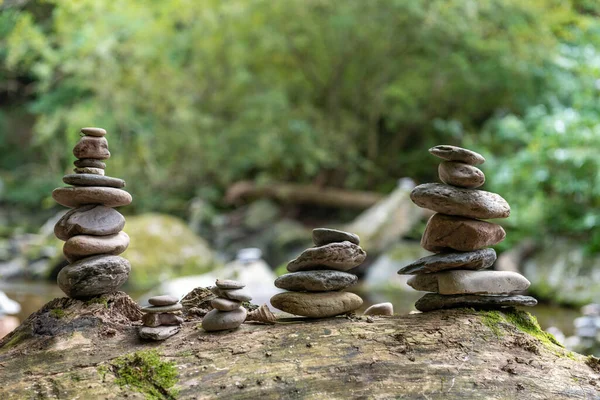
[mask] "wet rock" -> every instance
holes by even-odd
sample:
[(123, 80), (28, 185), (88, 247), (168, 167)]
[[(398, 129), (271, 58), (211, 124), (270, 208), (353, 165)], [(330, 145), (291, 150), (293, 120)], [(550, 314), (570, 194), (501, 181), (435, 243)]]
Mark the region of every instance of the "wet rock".
[(356, 245), (360, 245), (360, 238), (355, 234), (334, 229), (326, 228), (317, 228), (312, 231), (313, 242), (317, 246), (321, 246), (326, 245), (332, 243), (337, 243), (347, 241), (352, 243)]
[(441, 253), (421, 258), (399, 270), (397, 274), (425, 274), (455, 269), (470, 270), (479, 270), (488, 268), (492, 266), (496, 259), (496, 253), (494, 249), (488, 248), (471, 252), (451, 253)]
[(375, 304), (369, 307), (365, 310), (364, 315), (371, 315), (388, 316), (392, 316), (393, 314), (393, 307), (392, 303), (388, 302), (383, 303)]
[(454, 186), (473, 189), (482, 186), (485, 182), (485, 175), (481, 170), (474, 166), (465, 163), (453, 161), (446, 161), (439, 164), (438, 171), (439, 177), (442, 182)]
[(115, 291), (126, 281), (129, 275), (131, 268), (129, 261), (119, 256), (92, 256), (94, 257), (85, 258), (65, 267), (59, 272), (57, 280), (59, 286), (69, 297), (78, 299), (91, 297)]
[(518, 295), (507, 296), (473, 295), (443, 295), (435, 293), (428, 293), (418, 300), (415, 304), (416, 309), (423, 312), (431, 311), (440, 309), (459, 308), (471, 307), (478, 309), (484, 309), (504, 307), (529, 306), (534, 306), (538, 303), (534, 297)]
[(485, 158), (478, 153), (470, 150), (455, 146), (447, 145), (439, 145), (429, 149), (429, 152), (433, 155), (442, 159), (450, 161), (457, 161), (472, 165), (479, 165), (485, 163)]
[(361, 264), (366, 259), (366, 252), (358, 246), (350, 242), (345, 241), (340, 243), (333, 243), (326, 245), (305, 250), (299, 257), (289, 263), (287, 267), (288, 271), (293, 272), (304, 270), (327, 269), (333, 269), (341, 271), (347, 271)]
[(105, 236), (77, 235), (72, 237), (65, 242), (63, 249), (63, 253), (68, 261), (71, 262), (94, 255), (106, 254), (111, 255), (118, 255), (124, 252), (127, 248), (130, 241), (129, 237), (126, 233), (122, 231), (116, 234)]
[(54, 228), (55, 236), (62, 240), (66, 241), (77, 235), (89, 235), (104, 236), (113, 235), (122, 230), (125, 224), (125, 218), (117, 211), (108, 207), (97, 205), (88, 205), (68, 211), (58, 222)]
[(165, 340), (176, 334), (180, 331), (180, 326), (169, 326), (149, 327), (145, 326), (140, 328), (138, 332), (139, 336), (143, 339), (159, 341)]
[(426, 228), (421, 240), (421, 246), (427, 250), (438, 253), (451, 250), (464, 251), (472, 251), (495, 245), (499, 243), (505, 239), (506, 234), (503, 228), (499, 225), (483, 221), (467, 218), (451, 216), (437, 213), (431, 217), (427, 224)]
[(131, 194), (121, 189), (106, 187), (65, 187), (55, 189), (52, 193), (52, 197), (60, 204), (66, 207), (75, 208), (83, 205), (94, 204), (100, 204), (109, 207), (116, 207), (129, 205), (132, 200)]
[(125, 187), (125, 181), (121, 179), (95, 174), (91, 174), (80, 173), (76, 174), (66, 175), (63, 178), (63, 182), (70, 185), (81, 186), (101, 186), (106, 187), (121, 188)]
[(202, 321), (202, 328), (207, 332), (236, 329), (246, 320), (247, 310), (242, 307), (235, 310), (226, 312), (214, 309), (205, 315)]
[(232, 311), (237, 309), (241, 307), (241, 303), (240, 301), (236, 301), (223, 298), (218, 298), (211, 300), (211, 306), (216, 309), (220, 311)]
[(362, 305), (363, 301), (360, 297), (355, 294), (348, 292), (327, 292), (313, 293), (291, 292), (286, 292), (277, 294), (271, 298), (271, 303), (274, 307), (291, 314), (314, 318), (330, 317), (350, 312), (356, 310)]
[(290, 273), (278, 277), (275, 281), (275, 286), (279, 288), (294, 291), (302, 291), (317, 292), (341, 290), (357, 283), (358, 277), (352, 274), (344, 272), (332, 270), (320, 270), (316, 271), (305, 271)]
[(83, 136), (79, 141), (73, 149), (73, 153), (76, 158), (81, 159), (93, 159), (104, 160), (110, 158), (110, 152), (108, 149), (108, 143), (105, 137)]
[(154, 296), (148, 299), (149, 304), (153, 306), (168, 306), (176, 304), (180, 301), (177, 297), (169, 295), (160, 295), (158, 296)]

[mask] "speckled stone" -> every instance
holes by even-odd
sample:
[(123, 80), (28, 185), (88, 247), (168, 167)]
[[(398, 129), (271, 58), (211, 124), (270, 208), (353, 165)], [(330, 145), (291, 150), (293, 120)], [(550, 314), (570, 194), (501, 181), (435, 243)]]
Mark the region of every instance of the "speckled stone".
[(63, 253), (68, 262), (73, 262), (94, 255), (108, 254), (109, 255), (118, 255), (124, 252), (128, 247), (130, 240), (129, 236), (125, 232), (121, 231), (113, 235), (103, 236), (81, 235), (74, 236), (67, 240), (63, 248)]
[(448, 270), (456, 269), (471, 270), (479, 270), (488, 268), (493, 265), (497, 257), (494, 249), (490, 248), (478, 250), (471, 252), (449, 253), (441, 253), (421, 258), (399, 270), (397, 274), (426, 274)]
[(479, 165), (485, 163), (485, 158), (480, 154), (470, 150), (455, 146), (447, 145), (439, 145), (429, 149), (429, 152), (433, 155), (439, 158), (450, 161), (457, 161), (465, 163), (472, 165)]
[(78, 168), (87, 168), (89, 167), (94, 168), (105, 169), (107, 165), (103, 162), (99, 160), (93, 159), (77, 159), (79, 160), (75, 160), (73, 164)]
[(306, 249), (298, 258), (291, 261), (287, 266), (288, 272), (293, 272), (306, 270), (331, 269), (342, 271), (346, 271), (356, 267), (362, 263), (366, 257), (366, 252), (356, 244), (346, 241), (339, 243), (331, 243), (323, 246)]
[(143, 313), (165, 313), (178, 311), (182, 309), (183, 307), (181, 303), (178, 303), (169, 305), (161, 306), (150, 306), (142, 308)]
[(102, 255), (82, 259), (61, 269), (58, 275), (57, 282), (59, 286), (69, 297), (78, 299), (83, 298), (87, 298), (113, 292), (122, 286), (128, 278), (131, 268), (129, 261), (119, 256), (106, 256)]
[(369, 307), (365, 310), (364, 315), (388, 316), (393, 316), (393, 307), (392, 303), (388, 302), (383, 303), (375, 304)]
[(68, 211), (57, 223), (54, 228), (54, 233), (58, 239), (65, 241), (77, 235), (87, 235), (104, 236), (113, 235), (122, 230), (125, 224), (125, 218), (117, 211), (108, 207), (97, 205), (88, 205)]
[(121, 188), (125, 187), (125, 181), (121, 179), (106, 176), (102, 176), (97, 174), (71, 174), (63, 176), (63, 182), (70, 185), (79, 186), (89, 186), (108, 187)]
[(154, 296), (148, 299), (149, 304), (153, 306), (168, 306), (176, 304), (180, 301), (177, 297), (169, 295), (157, 295), (159, 296)]
[(55, 189), (52, 193), (52, 197), (60, 204), (66, 207), (75, 208), (83, 205), (94, 204), (100, 204), (109, 207), (116, 207), (129, 205), (132, 200), (131, 194), (121, 189), (106, 187), (94, 187), (67, 187)]
[(216, 281), (216, 285), (218, 288), (225, 289), (241, 289), (245, 287), (246, 286), (244, 283), (233, 280), (225, 280), (217, 279)]
[(235, 329), (239, 327), (245, 320), (247, 315), (247, 309), (241, 307), (232, 311), (222, 311), (215, 309), (205, 315), (202, 321), (202, 328), (208, 332)]
[(152, 327), (142, 326), (138, 331), (139, 336), (143, 339), (158, 341), (165, 340), (177, 334), (180, 330), (180, 326), (164, 326)]
[(142, 320), (143, 325), (148, 327), (169, 326), (181, 325), (184, 320), (180, 317), (174, 314), (168, 313), (148, 313), (143, 315)]
[(317, 228), (312, 231), (313, 242), (317, 246), (321, 246), (332, 243), (337, 243), (347, 241), (352, 243), (356, 245), (360, 245), (360, 238), (355, 234), (348, 232), (327, 228)]
[(535, 298), (528, 296), (516, 295), (506, 296), (472, 295), (443, 295), (435, 293), (428, 293), (419, 299), (415, 304), (416, 309), (423, 312), (433, 311), (439, 309), (462, 308), (469, 307), (479, 309), (489, 309), (505, 307), (528, 306), (534, 306), (538, 303)]
[(482, 186), (485, 182), (485, 175), (479, 168), (465, 163), (453, 161), (445, 161), (440, 164), (438, 168), (438, 173), (440, 180), (444, 183), (454, 186), (472, 189)]
[(211, 306), (216, 309), (220, 311), (232, 311), (236, 309), (241, 307), (241, 303), (240, 301), (236, 301), (223, 298), (218, 298), (211, 300)]
[(100, 168), (86, 167), (82, 167), (80, 168), (74, 168), (73, 171), (77, 174), (86, 174), (91, 175), (104, 176), (105, 174), (105, 170)]
[(308, 317), (315, 318), (330, 317), (347, 313), (356, 310), (362, 305), (363, 301), (358, 295), (348, 292), (324, 292), (314, 293), (292, 292), (280, 293), (272, 297), (270, 301), (273, 306), (288, 313)]
[(332, 270), (319, 270), (315, 271), (305, 271), (290, 273), (278, 277), (275, 281), (275, 286), (282, 289), (293, 291), (302, 291), (317, 292), (341, 290), (357, 283), (358, 277), (352, 274), (344, 272)]
[(73, 149), (73, 153), (76, 158), (81, 159), (95, 159), (102, 160), (109, 159), (111, 154), (108, 148), (108, 143), (105, 137), (101, 137), (87, 136), (83, 136), (76, 145)]
[(85, 128), (81, 128), (81, 133), (85, 135), (98, 137), (102, 137), (106, 135), (107, 133), (105, 129), (94, 127), (83, 127)]

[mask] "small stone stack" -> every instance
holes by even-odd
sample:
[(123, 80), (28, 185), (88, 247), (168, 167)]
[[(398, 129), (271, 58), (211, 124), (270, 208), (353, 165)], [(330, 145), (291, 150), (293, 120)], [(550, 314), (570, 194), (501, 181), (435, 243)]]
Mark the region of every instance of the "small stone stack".
[(69, 297), (79, 299), (97, 296), (115, 291), (127, 281), (130, 271), (130, 263), (118, 255), (125, 251), (129, 244), (129, 236), (121, 231), (125, 224), (125, 218), (113, 208), (130, 204), (132, 200), (131, 195), (122, 189), (126, 184), (123, 180), (103, 175), (106, 165), (103, 161), (110, 157), (105, 130), (100, 128), (81, 128), (82, 137), (73, 150), (76, 160), (74, 174), (65, 175), (62, 182), (73, 186), (54, 189), (52, 196), (58, 203), (72, 209), (59, 220), (54, 229), (56, 237), (66, 242), (62, 250), (69, 264), (60, 271), (58, 277), (58, 285)]
[(159, 341), (164, 340), (174, 335), (179, 332), (180, 326), (183, 322), (183, 318), (180, 317), (182, 305), (176, 297), (168, 295), (153, 296), (147, 301), (152, 305), (141, 310), (145, 313), (141, 319), (144, 326), (139, 329), (138, 333), (141, 338)]
[(211, 290), (218, 298), (211, 300), (211, 304), (214, 309), (205, 315), (202, 321), (202, 327), (206, 332), (236, 329), (246, 320), (247, 310), (242, 306), (242, 302), (248, 302), (253, 298), (244, 290), (245, 284), (232, 280), (222, 280), (218, 279), (216, 282), (216, 287), (212, 287)]
[(494, 308), (512, 306), (533, 306), (538, 303), (533, 297), (513, 294), (528, 289), (530, 283), (526, 278), (516, 272), (483, 270), (490, 267), (496, 259), (495, 250), (486, 247), (494, 245), (504, 240), (506, 234), (502, 226), (481, 219), (507, 218), (510, 213), (510, 205), (498, 194), (476, 189), (485, 183), (485, 175), (476, 166), (485, 162), (484, 158), (476, 152), (453, 146), (437, 146), (430, 149), (430, 153), (444, 160), (438, 170), (440, 179), (444, 184), (430, 183), (417, 186), (411, 193), (411, 200), (420, 207), (430, 209), (436, 212), (429, 220), (421, 241), (422, 248), (438, 254), (422, 258), (403, 268), (397, 273), (414, 275), (407, 283), (417, 290), (430, 292), (417, 301), (415, 307), (421, 311), (461, 307)]
[(290, 273), (280, 276), (275, 282), (276, 287), (290, 291), (274, 295), (270, 301), (273, 306), (288, 313), (313, 318), (330, 317), (347, 313), (356, 310), (362, 305), (363, 301), (357, 294), (340, 291), (354, 284), (359, 280), (356, 275), (345, 272), (360, 265), (366, 259), (366, 253), (359, 245), (360, 241), (358, 235), (333, 229), (318, 228), (313, 230), (313, 241), (316, 247), (307, 249), (297, 258), (293, 260), (287, 265), (287, 269)]

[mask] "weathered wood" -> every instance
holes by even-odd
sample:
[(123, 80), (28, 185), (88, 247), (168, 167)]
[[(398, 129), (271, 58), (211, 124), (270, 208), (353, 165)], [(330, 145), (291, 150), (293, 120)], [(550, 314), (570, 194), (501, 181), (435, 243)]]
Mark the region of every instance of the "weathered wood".
[[(136, 325), (127, 318), (138, 319), (135, 304), (124, 295), (120, 294), (87, 305), (81, 301), (57, 299), (29, 318), (17, 331), (0, 342), (0, 399), (56, 398), (67, 399), (141, 399), (146, 397), (131, 385), (120, 386), (118, 378), (122, 373), (118, 366), (123, 355), (155, 349), (162, 360), (174, 363), (179, 393), (162, 386), (152, 367), (145, 378), (157, 395), (153, 398), (301, 399), (600, 399), (600, 374), (586, 364), (585, 357), (571, 353), (545, 340), (536, 338), (503, 319), (503, 314), (462, 309), (401, 316), (352, 319), (341, 317), (319, 320), (282, 323), (270, 326), (245, 324), (237, 331), (207, 334), (198, 328), (198, 321), (187, 321), (180, 333), (162, 343), (143, 342), (136, 336)], [(140, 371), (144, 370), (143, 361), (132, 363)]]

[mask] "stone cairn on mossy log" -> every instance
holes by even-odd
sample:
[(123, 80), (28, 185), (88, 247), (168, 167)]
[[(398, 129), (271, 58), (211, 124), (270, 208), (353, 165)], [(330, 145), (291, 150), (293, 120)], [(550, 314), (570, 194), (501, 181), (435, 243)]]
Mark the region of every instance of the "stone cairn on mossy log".
[(357, 235), (332, 229), (318, 228), (313, 231), (313, 241), (316, 247), (309, 248), (287, 265), (287, 269), (290, 273), (283, 275), (276, 279), (275, 286), (289, 291), (273, 296), (270, 301), (273, 306), (287, 313), (312, 318), (330, 317), (348, 313), (357, 309), (362, 305), (363, 301), (357, 294), (341, 291), (356, 283), (358, 279), (356, 275), (345, 272), (360, 265), (366, 259), (366, 252), (359, 246), (360, 240)]
[(141, 338), (158, 341), (164, 340), (178, 333), (183, 322), (181, 315), (182, 305), (176, 297), (168, 295), (152, 296), (148, 301), (151, 305), (142, 309), (144, 313), (142, 320), (143, 326), (139, 329), (138, 333)]
[(217, 297), (211, 300), (211, 306), (214, 308), (204, 316), (202, 320), (202, 328), (208, 332), (237, 329), (246, 319), (247, 313), (246, 308), (242, 306), (242, 302), (249, 302), (252, 298), (248, 292), (244, 289), (246, 284), (232, 280), (225, 280), (217, 279), (215, 287), (209, 288)]
[(122, 189), (126, 183), (121, 179), (105, 176), (106, 163), (102, 162), (110, 157), (105, 130), (100, 128), (81, 128), (82, 137), (72, 151), (76, 158), (74, 173), (63, 176), (63, 182), (72, 186), (59, 188), (53, 191), (52, 196), (59, 204), (71, 208), (56, 224), (54, 230), (56, 237), (65, 242), (63, 252), (69, 264), (60, 271), (57, 279), (59, 287), (71, 298), (85, 299), (116, 291), (125, 283), (129, 276), (131, 267), (129, 262), (118, 255), (124, 252), (129, 244), (129, 236), (122, 230), (125, 224), (125, 218), (113, 208), (130, 204), (132, 200), (131, 194)]
[(496, 308), (512, 306), (533, 306), (538, 303), (533, 297), (516, 294), (527, 289), (531, 283), (517, 272), (485, 270), (493, 265), (496, 259), (495, 250), (487, 247), (495, 245), (504, 240), (506, 233), (500, 225), (484, 221), (482, 219), (508, 218), (511, 206), (498, 194), (476, 189), (484, 184), (486, 175), (476, 166), (484, 163), (485, 159), (479, 153), (453, 146), (442, 145), (430, 148), (429, 153), (444, 160), (439, 166), (439, 178), (445, 184), (429, 183), (418, 186), (411, 193), (411, 200), (419, 206), (437, 212), (429, 219), (421, 241), (422, 248), (438, 254), (422, 258), (401, 269), (398, 273), (414, 275), (406, 282), (416, 290), (430, 292), (416, 302), (415, 307), (423, 312), (441, 309), (463, 307), (486, 308)]

